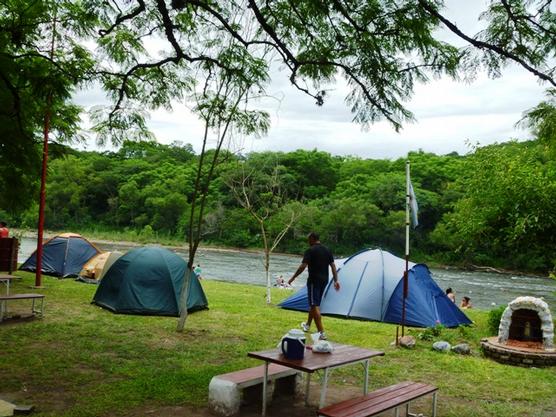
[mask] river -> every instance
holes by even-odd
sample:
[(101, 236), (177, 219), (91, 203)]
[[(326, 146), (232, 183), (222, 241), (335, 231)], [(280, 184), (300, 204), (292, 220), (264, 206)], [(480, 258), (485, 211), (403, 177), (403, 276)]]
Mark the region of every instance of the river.
[[(450, 287), (454, 289), (458, 303), (464, 295), (470, 297), (475, 308), (490, 309), (497, 305), (504, 305), (518, 296), (527, 296), (543, 297), (549, 304), (552, 310), (556, 312), (556, 281), (548, 278), (529, 276), (455, 270), (431, 269), (433, 277), (440, 287), (444, 289)], [(265, 285), (265, 277), (262, 253), (233, 250), (216, 250), (199, 249), (195, 262), (202, 266), (202, 275), (204, 279), (231, 281), (259, 285)], [(299, 265), (302, 256), (275, 254), (271, 256), (271, 271), (273, 278), (282, 274), (286, 279), (290, 277)], [(24, 262), (36, 248), (36, 239), (23, 237), (20, 241), (20, 249), (18, 255), (18, 262)], [(124, 252), (136, 246), (129, 244), (108, 243), (104, 242), (93, 242), (100, 248), (106, 251), (118, 250)], [(294, 282), (296, 288), (305, 285), (306, 272)], [(169, 248), (181, 256), (186, 257), (186, 250), (173, 247)]]

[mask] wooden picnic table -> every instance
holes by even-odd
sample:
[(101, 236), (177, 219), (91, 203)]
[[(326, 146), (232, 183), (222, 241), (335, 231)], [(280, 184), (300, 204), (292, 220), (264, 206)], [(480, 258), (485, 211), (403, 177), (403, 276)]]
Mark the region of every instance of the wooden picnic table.
[(349, 345), (333, 343), (333, 352), (329, 353), (316, 353), (309, 349), (305, 350), (304, 360), (295, 360), (287, 359), (279, 348), (257, 352), (249, 352), (248, 356), (265, 362), (265, 376), (263, 380), (263, 392), (262, 415), (266, 416), (268, 369), (269, 363), (274, 363), (307, 373), (305, 393), (305, 401), (307, 405), (309, 393), (311, 375), (317, 371), (323, 370), (324, 374), (322, 382), (319, 408), (323, 407), (325, 402), (329, 371), (333, 369), (362, 362), (364, 370), (363, 391), (364, 395), (368, 393), (368, 380), (370, 359), (377, 356), (383, 356), (384, 352), (375, 350), (371, 350)]

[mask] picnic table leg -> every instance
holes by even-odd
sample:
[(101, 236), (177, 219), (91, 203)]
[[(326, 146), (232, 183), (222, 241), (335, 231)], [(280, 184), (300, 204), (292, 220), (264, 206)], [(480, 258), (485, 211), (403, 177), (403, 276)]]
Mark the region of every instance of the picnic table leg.
[(324, 374), (322, 383), (320, 400), (319, 404), (319, 408), (323, 408), (325, 404), (326, 393), (327, 389), (328, 375), (329, 368), (325, 368), (324, 370)]
[(363, 391), (364, 395), (367, 395), (368, 393), (368, 386), (369, 368), (369, 364), (370, 360), (368, 359), (364, 361), (364, 387)]
[(9, 278), (6, 282), (6, 295), (9, 295), (10, 287), (10, 282)]
[(0, 301), (0, 322), (3, 321), (4, 313), (5, 308), (7, 312), (7, 301)]
[(268, 372), (269, 362), (265, 361), (264, 368), (263, 390), (262, 409), (262, 416), (265, 417), (266, 415), (267, 390), (268, 380)]
[(305, 396), (305, 406), (308, 406), (309, 404), (309, 395), (310, 387), (311, 373), (307, 373), (306, 375), (306, 379)]
[(435, 392), (433, 393), (432, 404), (432, 417), (436, 417), (437, 398), (437, 392)]
[(41, 298), (40, 309), (37, 308), (36, 310), (35, 305), (35, 300), (33, 300), (33, 314), (36, 314), (41, 316), (42, 318), (43, 316), (43, 310), (44, 302), (44, 298)]

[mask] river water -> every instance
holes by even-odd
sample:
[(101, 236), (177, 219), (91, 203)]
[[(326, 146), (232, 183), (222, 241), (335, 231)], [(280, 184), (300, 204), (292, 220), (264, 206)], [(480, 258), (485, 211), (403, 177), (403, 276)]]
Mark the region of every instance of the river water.
[[(431, 269), (433, 277), (439, 286), (444, 289), (450, 287), (455, 291), (458, 302), (464, 296), (470, 297), (475, 308), (490, 309), (498, 305), (505, 305), (516, 297), (525, 295), (539, 297), (543, 297), (548, 303), (552, 311), (556, 312), (556, 280), (529, 276), (455, 270)], [(201, 265), (203, 279), (232, 281), (257, 285), (266, 285), (262, 253), (233, 250), (215, 250), (199, 249), (195, 262)], [(294, 273), (301, 261), (301, 256), (296, 256), (280, 254), (272, 254), (271, 259), (271, 272), (273, 279), (280, 275), (287, 279)], [(36, 239), (23, 237), (20, 241), (20, 248), (17, 261), (24, 262), (36, 248)], [(111, 242), (93, 242), (101, 249), (107, 251), (117, 250), (123, 252), (137, 246), (130, 244), (122, 244)], [(294, 282), (294, 287), (298, 288), (305, 285), (306, 272)], [(186, 249), (170, 247), (171, 250), (183, 257), (187, 256)]]

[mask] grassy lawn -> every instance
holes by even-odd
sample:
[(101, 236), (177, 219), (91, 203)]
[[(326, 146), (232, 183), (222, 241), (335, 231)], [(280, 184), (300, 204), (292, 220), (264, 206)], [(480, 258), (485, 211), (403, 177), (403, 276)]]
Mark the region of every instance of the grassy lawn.
[[(299, 326), (305, 315), (265, 305), (263, 287), (202, 280), (211, 310), (194, 313), (189, 317), (184, 334), (175, 332), (177, 318), (115, 315), (90, 303), (97, 286), (45, 277), (43, 290), (30, 290), (35, 275), (18, 271), (23, 278), (11, 286), (14, 293), (37, 291), (46, 294), (45, 318), (19, 321), (10, 320), (0, 324), (0, 398), (37, 406), (36, 416), (113, 416), (146, 415), (141, 412), (130, 414), (130, 410), (151, 410), (171, 406), (184, 406), (199, 410), (205, 408), (211, 376), (259, 364), (246, 356), (247, 351), (271, 348), (288, 329)], [(395, 336), (395, 325), (324, 318), (330, 340), (386, 351), (386, 355), (373, 361), (371, 371), (371, 387), (375, 388), (408, 379), (436, 384), (440, 389), (439, 417), (478, 416), (556, 416), (556, 368), (530, 369), (502, 365), (481, 357), (478, 346), (480, 338), (486, 336), (487, 312), (470, 311), (469, 316), (477, 323), (473, 328), (444, 330), (442, 338), (451, 342), (468, 341), (474, 352), (468, 357), (432, 352), (431, 343), (418, 340), (416, 349), (409, 351), (389, 346)], [(336, 389), (360, 383), (360, 366), (332, 372), (332, 381)], [(20, 309), (25, 314), (29, 303), (25, 301), (10, 304), (10, 312)], [(278, 302), (291, 293), (275, 289), (273, 301)], [(411, 330), (416, 335), (422, 330)]]

